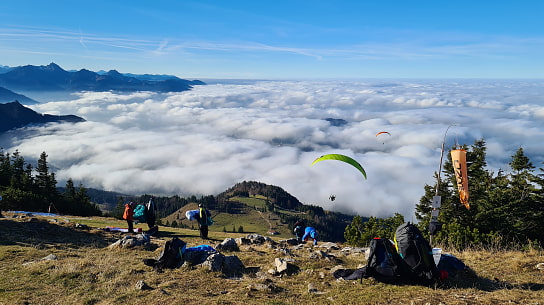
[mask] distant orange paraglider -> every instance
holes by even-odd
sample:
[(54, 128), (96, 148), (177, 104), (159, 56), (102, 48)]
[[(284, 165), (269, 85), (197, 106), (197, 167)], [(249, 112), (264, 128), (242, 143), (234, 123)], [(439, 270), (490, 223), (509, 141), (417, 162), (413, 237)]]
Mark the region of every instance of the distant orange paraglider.
[(387, 134), (391, 136), (391, 134), (389, 132), (385, 131), (380, 131), (382, 132), (378, 132), (376, 135), (376, 137), (381, 134)]
[[(376, 135), (377, 138), (378, 136), (384, 134), (388, 134), (390, 137), (391, 135), (389, 132), (385, 131), (380, 131), (382, 132), (378, 132)], [(382, 144), (385, 144), (385, 142), (382, 142)]]

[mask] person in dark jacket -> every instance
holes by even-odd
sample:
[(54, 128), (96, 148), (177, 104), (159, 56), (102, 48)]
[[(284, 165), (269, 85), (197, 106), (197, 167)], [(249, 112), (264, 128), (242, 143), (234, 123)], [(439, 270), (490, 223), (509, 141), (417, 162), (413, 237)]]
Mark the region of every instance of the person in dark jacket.
[(294, 225), (294, 232), (297, 239), (300, 243), (302, 240), (302, 238), (304, 234), (306, 226), (304, 221), (303, 219), (299, 219)]
[(151, 197), (149, 201), (146, 205), (146, 222), (150, 230), (155, 226), (156, 220), (156, 214), (157, 208)]
[(209, 218), (211, 214), (208, 210), (204, 208), (202, 204), (199, 204), (199, 212), (197, 216), (197, 220), (199, 225), (200, 237), (203, 239), (208, 239), (208, 234)]

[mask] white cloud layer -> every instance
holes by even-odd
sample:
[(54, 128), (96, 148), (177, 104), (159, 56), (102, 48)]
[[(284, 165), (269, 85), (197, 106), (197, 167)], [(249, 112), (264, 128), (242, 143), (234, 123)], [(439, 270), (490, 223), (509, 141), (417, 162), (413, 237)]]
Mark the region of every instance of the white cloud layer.
[[(126, 94), (85, 92), (73, 96), (71, 100), (52, 101), (32, 106), (37, 112), (53, 114), (74, 114), (84, 117), (88, 122), (28, 128), (25, 132), (7, 133), (0, 138), (0, 146), (10, 153), (17, 148), (28, 161), (37, 158), (44, 150), (61, 186), (69, 178), (88, 187), (135, 194), (180, 195), (214, 195), (241, 181), (254, 180), (280, 186), (306, 204), (320, 205), (326, 209), (357, 213), (366, 216), (390, 217), (397, 211), (412, 221), (415, 205), (423, 194), (424, 184), (433, 184), (433, 173), (438, 170), (441, 145), (446, 129), (453, 124), (446, 137), (446, 148), (456, 143), (469, 145), (483, 136), (488, 146), (488, 163), (492, 170), (505, 169), (511, 156), (522, 146), (535, 166), (540, 167), (544, 158), (544, 81), (485, 81), (481, 80), (421, 81), (374, 81), (352, 82), (310, 82), (266, 81), (198, 86), (187, 92), (167, 94), (143, 93)], [(342, 153), (352, 156), (362, 164), (368, 175), (367, 181), (352, 167), (336, 161), (322, 162), (310, 167), (314, 159), (326, 153)], [(342, 126), (332, 126), (325, 118), (343, 119), (349, 123)], [(388, 131), (391, 135), (374, 136), (378, 131)], [(335, 201), (328, 200), (331, 194), (337, 195)]]

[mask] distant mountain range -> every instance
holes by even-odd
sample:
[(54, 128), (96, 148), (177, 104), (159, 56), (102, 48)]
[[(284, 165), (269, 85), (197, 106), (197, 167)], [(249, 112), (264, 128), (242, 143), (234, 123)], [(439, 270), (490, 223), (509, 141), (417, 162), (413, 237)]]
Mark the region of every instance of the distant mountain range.
[(51, 122), (71, 122), (73, 123), (86, 121), (82, 118), (74, 115), (58, 115), (40, 114), (31, 109), (24, 106), (16, 101), (11, 103), (0, 104), (0, 112), (2, 119), (0, 122), (0, 132), (4, 132), (13, 129), (30, 125), (50, 123)]
[(12, 68), (4, 66), (0, 66), (0, 86), (10, 90), (29, 91), (120, 91), (128, 92), (135, 91), (178, 92), (189, 90), (195, 85), (205, 85), (204, 82), (197, 80), (187, 80), (172, 76), (167, 76), (161, 75), (155, 76), (147, 74), (143, 75), (127, 74), (122, 74), (115, 70), (111, 70), (107, 72), (99, 73), (84, 69), (77, 71), (67, 71), (63, 69), (54, 62), (46, 66), (37, 66), (29, 65), (16, 67)]
[(32, 104), (37, 104), (38, 102), (34, 100), (23, 95), (19, 94), (5, 88), (1, 87), (0, 88), (0, 103), (5, 103), (9, 102), (18, 101), (23, 104), (27, 105)]

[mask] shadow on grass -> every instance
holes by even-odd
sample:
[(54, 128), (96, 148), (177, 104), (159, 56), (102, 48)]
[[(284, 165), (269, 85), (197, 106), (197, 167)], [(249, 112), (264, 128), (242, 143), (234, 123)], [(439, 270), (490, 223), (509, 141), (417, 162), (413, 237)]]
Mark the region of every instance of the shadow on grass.
[(99, 231), (92, 231), (87, 229), (77, 228), (75, 223), (70, 223), (63, 225), (35, 218), (28, 218), (23, 221), (17, 221), (5, 218), (0, 220), (0, 245), (45, 246), (59, 248), (78, 248), (85, 246), (105, 247), (116, 240), (116, 236), (109, 235)]
[(507, 289), (515, 289), (537, 291), (544, 290), (544, 284), (540, 283), (531, 283), (513, 284), (497, 279), (491, 279), (478, 276), (473, 270), (466, 270), (455, 277), (451, 279), (447, 279), (440, 285), (436, 288), (442, 289), (461, 288), (471, 289), (476, 289), (488, 292)]

